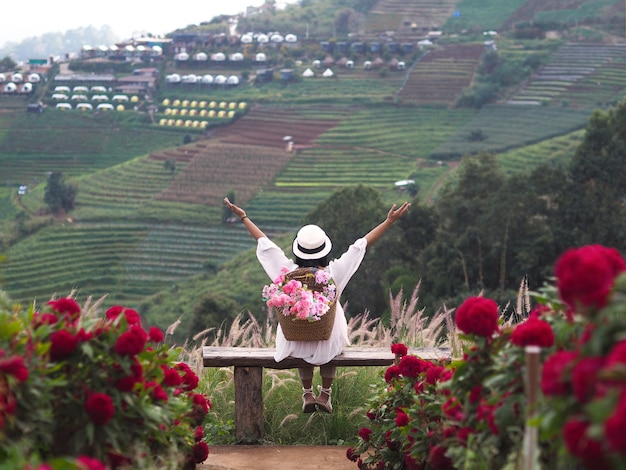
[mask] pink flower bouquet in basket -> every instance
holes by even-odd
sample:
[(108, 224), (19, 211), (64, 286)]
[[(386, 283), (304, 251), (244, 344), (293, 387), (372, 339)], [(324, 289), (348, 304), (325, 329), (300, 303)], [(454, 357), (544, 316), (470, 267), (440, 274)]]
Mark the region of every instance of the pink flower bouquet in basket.
[(290, 273), (287, 268), (282, 268), (281, 273), (272, 284), (264, 286), (262, 295), (263, 299), (269, 307), (274, 308), (284, 316), (299, 320), (306, 320), (310, 322), (318, 321), (329, 312), (336, 296), (336, 287), (328, 272), (320, 269), (306, 269), (305, 274), (316, 286), (312, 288), (310, 283), (304, 283), (297, 278), (292, 278), (292, 273), (297, 273), (296, 277), (300, 277), (302, 269), (297, 270)]
[(283, 333), (286, 339), (292, 341), (323, 341), (329, 339), (334, 326), (336, 306), (336, 286), (328, 273), (324, 270), (312, 268), (299, 268), (292, 271), (283, 268), (280, 275), (269, 286), (265, 286), (263, 290), (263, 298), (268, 306), (279, 311), (278, 320)]

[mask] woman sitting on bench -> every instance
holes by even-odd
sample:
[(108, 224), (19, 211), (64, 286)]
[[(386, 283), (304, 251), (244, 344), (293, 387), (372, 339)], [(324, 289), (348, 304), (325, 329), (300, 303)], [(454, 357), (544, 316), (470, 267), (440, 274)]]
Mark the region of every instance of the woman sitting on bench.
[[(323, 230), (316, 225), (305, 225), (298, 232), (293, 242), (292, 249), (295, 261), (288, 258), (283, 251), (273, 242), (250, 220), (245, 211), (225, 198), (224, 202), (241, 221), (257, 242), (257, 258), (272, 281), (282, 273), (305, 267), (321, 269), (328, 273), (336, 286), (336, 302), (334, 322), (329, 340), (311, 341), (290, 341), (286, 339), (280, 326), (277, 327), (275, 360), (279, 362), (287, 357), (301, 358), (312, 366), (298, 369), (303, 391), (303, 413), (311, 413), (317, 409), (328, 413), (332, 412), (331, 388), (336, 372), (336, 367), (327, 365), (329, 361), (342, 352), (344, 347), (349, 344), (347, 321), (339, 300), (342, 292), (350, 279), (358, 269), (366, 253), (366, 249), (379, 239), (391, 226), (409, 210), (410, 203), (405, 202), (399, 208), (394, 204), (389, 211), (385, 220), (370, 231), (363, 237), (356, 240), (341, 257), (328, 261), (332, 245), (331, 241)], [(319, 366), (322, 382), (317, 398), (312, 390), (314, 366)]]

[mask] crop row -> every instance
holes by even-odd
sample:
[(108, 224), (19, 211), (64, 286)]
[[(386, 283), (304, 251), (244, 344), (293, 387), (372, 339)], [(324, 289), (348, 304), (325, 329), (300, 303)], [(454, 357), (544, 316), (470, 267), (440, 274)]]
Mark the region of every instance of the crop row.
[[(587, 109), (574, 109), (537, 106), (507, 105), (491, 105), (483, 108), (473, 120), (461, 129), (456, 135), (440, 146), (433, 153), (433, 157), (446, 159), (457, 158), (467, 153), (474, 153), (482, 151), (500, 152), (524, 145), (533, 143), (582, 128), (587, 124), (591, 110)], [(472, 140), (472, 133), (480, 133), (482, 139)]]

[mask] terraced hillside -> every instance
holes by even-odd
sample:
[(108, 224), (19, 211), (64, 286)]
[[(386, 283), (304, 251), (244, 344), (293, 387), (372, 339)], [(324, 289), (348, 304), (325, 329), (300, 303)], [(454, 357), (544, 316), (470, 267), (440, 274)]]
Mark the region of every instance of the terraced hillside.
[(626, 44), (591, 44), (571, 43), (565, 45), (552, 55), (548, 63), (519, 90), (508, 100), (508, 104), (541, 105), (564, 105), (580, 107), (598, 106), (605, 104), (626, 92)]
[(465, 88), (471, 84), (476, 70), (479, 65), (484, 49), (482, 44), (441, 45), (431, 51), (409, 71), (405, 84), (397, 94), (402, 101), (418, 104), (439, 104), (448, 106), (452, 105)]

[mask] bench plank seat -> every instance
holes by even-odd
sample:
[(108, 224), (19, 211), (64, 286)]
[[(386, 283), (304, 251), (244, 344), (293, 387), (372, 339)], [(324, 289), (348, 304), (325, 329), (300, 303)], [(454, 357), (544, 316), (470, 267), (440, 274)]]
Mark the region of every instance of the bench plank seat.
[[(221, 347), (204, 346), (203, 351), (203, 363), (205, 367), (228, 367), (232, 366), (243, 367), (259, 367), (275, 369), (289, 369), (311, 365), (302, 359), (289, 357), (279, 362), (274, 361), (275, 348)], [(331, 360), (329, 364), (339, 367), (380, 366), (388, 366), (394, 362), (395, 357), (389, 348), (366, 348), (346, 347), (342, 353)], [(425, 360), (444, 360), (450, 358), (450, 351), (446, 348), (412, 348), (408, 352)]]

